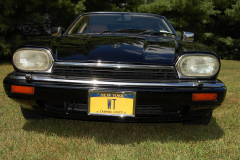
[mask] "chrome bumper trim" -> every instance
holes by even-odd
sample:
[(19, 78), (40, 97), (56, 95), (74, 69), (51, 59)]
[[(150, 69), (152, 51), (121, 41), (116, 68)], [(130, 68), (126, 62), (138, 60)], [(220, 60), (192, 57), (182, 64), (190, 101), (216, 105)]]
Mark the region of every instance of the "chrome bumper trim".
[(94, 113), (90, 113), (87, 115), (94, 116), (105, 116), (118, 117), (124, 118), (125, 117), (134, 117), (134, 115), (128, 115), (114, 114), (106, 114)]
[[(109, 82), (93, 80), (78, 80), (62, 79), (58, 79), (47, 77), (32, 75), (32, 80), (31, 82), (37, 81), (40, 82), (50, 82), (65, 83), (80, 84), (99, 85), (106, 85), (125, 86), (132, 86), (151, 87), (189, 87), (214, 88), (218, 88), (225, 87), (225, 85), (221, 82), (217, 80), (208, 81), (204, 81), (204, 84), (202, 83), (203, 81), (198, 81), (200, 82), (195, 81), (189, 82), (168, 83), (150, 83), (132, 82)], [(11, 75), (7, 77), (11, 79), (22, 80), (26, 80), (25, 76), (17, 76)]]

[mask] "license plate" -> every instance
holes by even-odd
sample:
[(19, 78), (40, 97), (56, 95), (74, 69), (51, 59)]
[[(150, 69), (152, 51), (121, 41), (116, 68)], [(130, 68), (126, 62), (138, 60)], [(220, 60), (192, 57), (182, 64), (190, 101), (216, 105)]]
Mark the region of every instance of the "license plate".
[(135, 105), (136, 93), (132, 92), (121, 93), (117, 92), (103, 92), (89, 91), (89, 100), (88, 115), (111, 116), (131, 117), (134, 117), (135, 115)]

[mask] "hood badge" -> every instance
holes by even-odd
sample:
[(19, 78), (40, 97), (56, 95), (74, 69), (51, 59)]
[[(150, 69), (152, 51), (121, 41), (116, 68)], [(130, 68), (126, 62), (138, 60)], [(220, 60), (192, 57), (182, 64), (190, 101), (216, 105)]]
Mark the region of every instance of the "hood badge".
[(119, 48), (121, 47), (120, 44), (114, 44), (113, 43), (112, 48), (116, 48), (114, 49)]

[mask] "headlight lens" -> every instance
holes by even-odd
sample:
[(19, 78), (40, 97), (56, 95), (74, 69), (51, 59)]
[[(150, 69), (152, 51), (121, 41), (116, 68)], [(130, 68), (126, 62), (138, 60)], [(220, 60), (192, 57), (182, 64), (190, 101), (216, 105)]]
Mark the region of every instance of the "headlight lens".
[(19, 49), (14, 53), (13, 60), (14, 65), (19, 69), (25, 71), (45, 71), (49, 70), (52, 65), (53, 61), (51, 54), (48, 50), (44, 49)]
[(219, 67), (220, 65), (218, 60), (215, 56), (202, 54), (200, 55), (184, 55), (182, 56), (177, 64), (177, 68), (181, 75), (187, 77), (209, 77), (213, 76), (219, 71)]

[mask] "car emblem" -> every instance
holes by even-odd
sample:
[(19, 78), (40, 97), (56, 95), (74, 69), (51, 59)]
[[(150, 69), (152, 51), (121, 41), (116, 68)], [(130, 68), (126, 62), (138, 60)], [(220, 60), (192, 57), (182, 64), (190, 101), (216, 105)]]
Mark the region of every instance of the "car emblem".
[(121, 47), (120, 44), (113, 44), (112, 47), (116, 49), (116, 48), (120, 48)]

